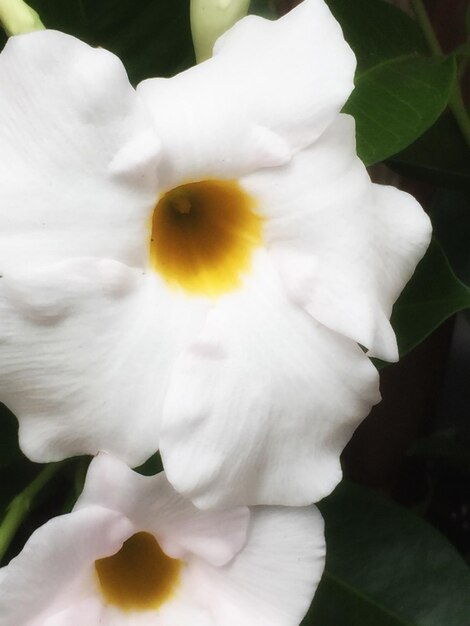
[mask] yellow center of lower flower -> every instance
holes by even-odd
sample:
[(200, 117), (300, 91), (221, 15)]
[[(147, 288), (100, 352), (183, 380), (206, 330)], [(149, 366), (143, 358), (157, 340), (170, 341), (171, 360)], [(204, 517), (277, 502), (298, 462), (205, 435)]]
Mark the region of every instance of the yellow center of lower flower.
[(181, 287), (194, 294), (217, 296), (238, 287), (243, 273), (249, 270), (254, 249), (262, 243), (262, 218), (254, 212), (255, 200), (243, 190), (236, 180), (205, 180), (179, 186), (165, 193), (158, 202), (153, 213), (150, 252), (150, 264), (169, 284)]
[(116, 554), (96, 561), (95, 566), (102, 593), (107, 603), (118, 607), (124, 610), (145, 610), (158, 608), (171, 597), (179, 581), (182, 562), (167, 556), (161, 549), (153, 535), (145, 532), (139, 532), (128, 539)]

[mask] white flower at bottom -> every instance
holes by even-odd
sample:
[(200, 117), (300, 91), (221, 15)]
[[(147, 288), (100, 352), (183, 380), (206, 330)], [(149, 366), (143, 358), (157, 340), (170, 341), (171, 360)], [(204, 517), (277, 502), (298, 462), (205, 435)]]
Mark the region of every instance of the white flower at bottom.
[(273, 22), (249, 15), (217, 41), (213, 58), (170, 79), (150, 79), (133, 89), (118, 58), (63, 34), (48, 31), (12, 38), (0, 56), (0, 205), (0, 398), (19, 418), (21, 447), (32, 460), (48, 461), (106, 450), (135, 467), (159, 448), (170, 484), (201, 508), (242, 504), (310, 504), (328, 494), (341, 479), (340, 454), (354, 430), (379, 399), (378, 374), (367, 355), (396, 360), (398, 347), (389, 320), (393, 304), (429, 244), (430, 222), (415, 199), (393, 188), (373, 184), (356, 154), (353, 118), (339, 113), (353, 87), (355, 60), (324, 0), (307, 0), (284, 17)]
[(220, 511), (200, 511), (174, 491), (163, 474), (151, 477), (140, 476), (112, 457), (101, 454), (92, 461), (83, 492), (72, 513), (52, 519), (34, 533), (21, 553), (0, 571), (0, 626), (297, 626), (307, 609), (323, 571), (325, 551), (322, 519), (316, 507), (293, 508), (277, 507), (241, 507)]

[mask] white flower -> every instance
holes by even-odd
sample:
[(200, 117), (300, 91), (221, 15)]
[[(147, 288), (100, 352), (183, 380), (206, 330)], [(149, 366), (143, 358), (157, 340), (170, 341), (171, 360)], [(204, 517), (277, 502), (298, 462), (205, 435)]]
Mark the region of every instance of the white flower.
[(426, 249), (430, 235), (429, 221), (415, 199), (393, 188), (372, 184), (355, 151), (353, 119), (339, 113), (353, 86), (355, 59), (323, 0), (308, 0), (276, 22), (247, 16), (217, 42), (213, 58), (169, 80), (148, 80), (133, 91), (120, 62), (111, 53), (90, 47), (69, 36), (50, 31), (12, 38), (0, 58), (0, 200), (0, 397), (19, 418), (22, 449), (34, 460), (48, 461), (103, 449), (137, 466), (159, 447), (172, 486), (202, 507), (236, 504), (308, 504), (329, 493), (341, 477), (339, 454), (357, 425), (379, 399), (378, 375), (359, 343), (372, 355), (391, 360), (397, 359), (396, 339), (388, 321), (392, 305)]
[(83, 493), (72, 513), (52, 519), (34, 533), (21, 553), (0, 571), (0, 626), (239, 626), (297, 626), (308, 608), (323, 571), (325, 551), (322, 517), (315, 507), (296, 508), (280, 507), (241, 507), (218, 512), (200, 511), (176, 493), (162, 474), (151, 477), (140, 476), (112, 457), (100, 455), (92, 461)]

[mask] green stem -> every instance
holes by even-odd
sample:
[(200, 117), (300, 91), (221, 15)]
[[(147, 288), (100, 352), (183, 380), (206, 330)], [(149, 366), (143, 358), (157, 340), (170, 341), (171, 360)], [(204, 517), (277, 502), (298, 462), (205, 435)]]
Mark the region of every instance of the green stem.
[(0, 563), (9, 547), (18, 529), (30, 511), (33, 500), (42, 489), (46, 485), (62, 466), (66, 462), (48, 464), (24, 490), (13, 499), (9, 505), (5, 516), (0, 526)]
[[(462, 93), (460, 84), (457, 77), (453, 91), (449, 101), (449, 107), (453, 114), (467, 144), (470, 148), (470, 118), (466, 109)], [(424, 5), (423, 0), (411, 0), (411, 4), (415, 13), (418, 22), (431, 52), (436, 56), (442, 56), (442, 49)]]
[(426, 10), (426, 9), (422, 0), (411, 0), (411, 4), (419, 24), (422, 30), (427, 43), (432, 53), (437, 56), (442, 55), (442, 49)]

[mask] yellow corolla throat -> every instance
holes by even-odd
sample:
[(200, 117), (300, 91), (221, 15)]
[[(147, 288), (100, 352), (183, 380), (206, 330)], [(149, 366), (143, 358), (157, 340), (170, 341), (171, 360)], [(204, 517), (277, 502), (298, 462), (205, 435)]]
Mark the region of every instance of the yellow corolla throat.
[(116, 554), (96, 561), (95, 566), (101, 592), (106, 603), (117, 607), (125, 611), (141, 611), (157, 609), (170, 599), (177, 588), (180, 580), (182, 562), (169, 557), (163, 552), (154, 536), (145, 532), (139, 532), (128, 539)]
[(256, 202), (235, 180), (214, 180), (210, 179), (178, 186), (161, 196), (154, 210), (152, 221), (150, 252), (151, 267), (171, 285), (180, 287), (194, 294), (217, 296), (237, 288), (240, 284), (241, 276), (249, 271), (254, 249), (262, 244), (262, 218), (255, 212)]

